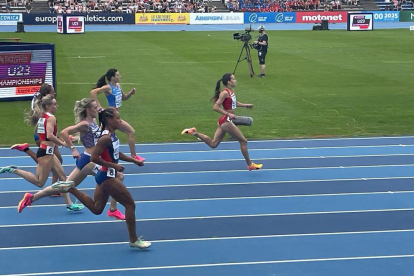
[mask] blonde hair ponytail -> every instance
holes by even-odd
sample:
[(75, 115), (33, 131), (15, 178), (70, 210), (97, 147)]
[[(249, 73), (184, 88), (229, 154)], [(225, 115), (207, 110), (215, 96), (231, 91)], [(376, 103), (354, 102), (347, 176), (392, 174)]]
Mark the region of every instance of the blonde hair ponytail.
[(40, 118), (41, 118), (46, 109), (46, 106), (52, 104), (54, 97), (53, 95), (48, 95), (43, 97), (40, 99), (35, 100), (33, 110), (26, 114), (26, 118), (25, 121), (28, 125), (33, 126), (35, 126)]

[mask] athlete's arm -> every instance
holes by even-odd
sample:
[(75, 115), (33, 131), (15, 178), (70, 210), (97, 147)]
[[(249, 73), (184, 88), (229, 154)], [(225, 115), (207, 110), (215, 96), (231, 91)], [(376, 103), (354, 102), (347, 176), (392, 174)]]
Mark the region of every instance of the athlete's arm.
[(97, 103), (98, 107), (98, 109), (102, 108), (102, 105), (100, 103), (98, 99), (98, 94), (99, 94), (103, 92), (107, 95), (111, 93), (111, 89), (109, 85), (105, 85), (99, 88), (96, 88), (90, 91), (91, 98)]
[(56, 124), (56, 119), (53, 115), (53, 117), (49, 117), (47, 120), (46, 126), (47, 136), (46, 138), (52, 142), (58, 145), (62, 146), (66, 146), (66, 144), (55, 136), (53, 133), (54, 131), (54, 127)]
[(127, 156), (121, 152), (119, 152), (119, 159), (125, 161), (133, 163), (139, 166), (143, 166), (144, 164), (144, 162), (131, 157)]
[(83, 121), (75, 125), (71, 126), (70, 126), (66, 128), (60, 132), (60, 135), (63, 139), (68, 147), (70, 147), (72, 152), (72, 156), (75, 158), (79, 158), (80, 156), (76, 148), (75, 148), (70, 140), (69, 135), (72, 134), (80, 132), (80, 136), (84, 136), (88, 131), (89, 130), (89, 126), (88, 122), (84, 121)]
[(129, 99), (133, 94), (135, 94), (136, 89), (134, 87), (128, 94), (124, 94), (122, 90), (121, 89), (122, 95), (122, 100), (125, 101)]
[(236, 104), (237, 107), (240, 107), (253, 108), (253, 104), (247, 104), (241, 103), (237, 101)]
[(121, 165), (110, 162), (108, 162), (101, 158), (100, 156), (108, 146), (110, 146), (112, 142), (110, 136), (111, 135), (103, 135), (98, 141), (94, 148), (94, 149), (91, 155), (91, 162), (106, 167), (114, 168), (117, 172), (118, 171), (122, 172), (124, 169)]

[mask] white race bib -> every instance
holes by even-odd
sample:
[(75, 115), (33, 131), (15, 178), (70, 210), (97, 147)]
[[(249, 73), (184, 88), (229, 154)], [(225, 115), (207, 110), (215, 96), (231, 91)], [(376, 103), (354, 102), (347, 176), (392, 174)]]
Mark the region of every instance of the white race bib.
[(49, 155), (53, 155), (54, 153), (54, 147), (50, 146), (47, 146), (46, 149), (46, 154)]
[(113, 156), (115, 160), (118, 160), (119, 158), (119, 140), (118, 140), (114, 142), (112, 142), (112, 143), (114, 151)]
[(122, 104), (122, 93), (118, 94), (115, 96), (115, 102), (116, 108), (119, 108)]
[(46, 133), (45, 128), (45, 120), (47, 119), (43, 118), (41, 118), (38, 120), (37, 127), (37, 133), (41, 134), (45, 134)]
[(116, 172), (114, 168), (108, 168), (107, 175), (107, 177), (114, 178), (116, 175), (115, 176)]

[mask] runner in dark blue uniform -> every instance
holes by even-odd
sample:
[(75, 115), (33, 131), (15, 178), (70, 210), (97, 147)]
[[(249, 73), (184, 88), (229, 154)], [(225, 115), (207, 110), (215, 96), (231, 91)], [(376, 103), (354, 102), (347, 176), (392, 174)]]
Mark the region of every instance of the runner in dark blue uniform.
[(135, 207), (135, 203), (129, 191), (116, 176), (118, 172), (122, 172), (125, 168), (118, 163), (118, 159), (134, 163), (139, 166), (145, 165), (143, 162), (128, 156), (119, 151), (119, 141), (115, 133), (122, 121), (117, 110), (113, 108), (103, 109), (99, 114), (99, 118), (101, 123), (102, 134), (97, 143), (91, 156), (91, 161), (102, 166), (100, 170), (95, 177), (97, 183), (93, 199), (86, 194), (76, 189), (74, 183), (70, 184), (63, 184), (57, 183), (51, 186), (63, 192), (70, 192), (75, 196), (93, 213), (97, 215), (101, 214), (105, 207), (109, 197), (110, 196), (125, 207), (125, 214), (129, 237), (131, 247), (147, 248), (152, 244), (139, 238), (136, 234)]

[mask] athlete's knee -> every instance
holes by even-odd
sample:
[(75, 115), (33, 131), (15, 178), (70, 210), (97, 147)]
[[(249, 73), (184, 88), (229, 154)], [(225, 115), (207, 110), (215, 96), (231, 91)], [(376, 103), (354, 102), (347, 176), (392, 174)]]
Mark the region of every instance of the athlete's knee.
[(94, 208), (90, 210), (93, 214), (98, 215), (102, 214), (103, 211), (105, 206), (103, 208), (97, 207)]
[(213, 141), (209, 146), (214, 149), (217, 148), (220, 143), (220, 141), (214, 141), (213, 139)]
[(135, 202), (132, 199), (131, 201), (126, 202), (125, 201), (124, 206), (126, 210), (131, 210), (135, 212), (136, 208)]
[(247, 139), (245, 138), (241, 138), (243, 139), (239, 140), (240, 146), (246, 146), (247, 148)]

